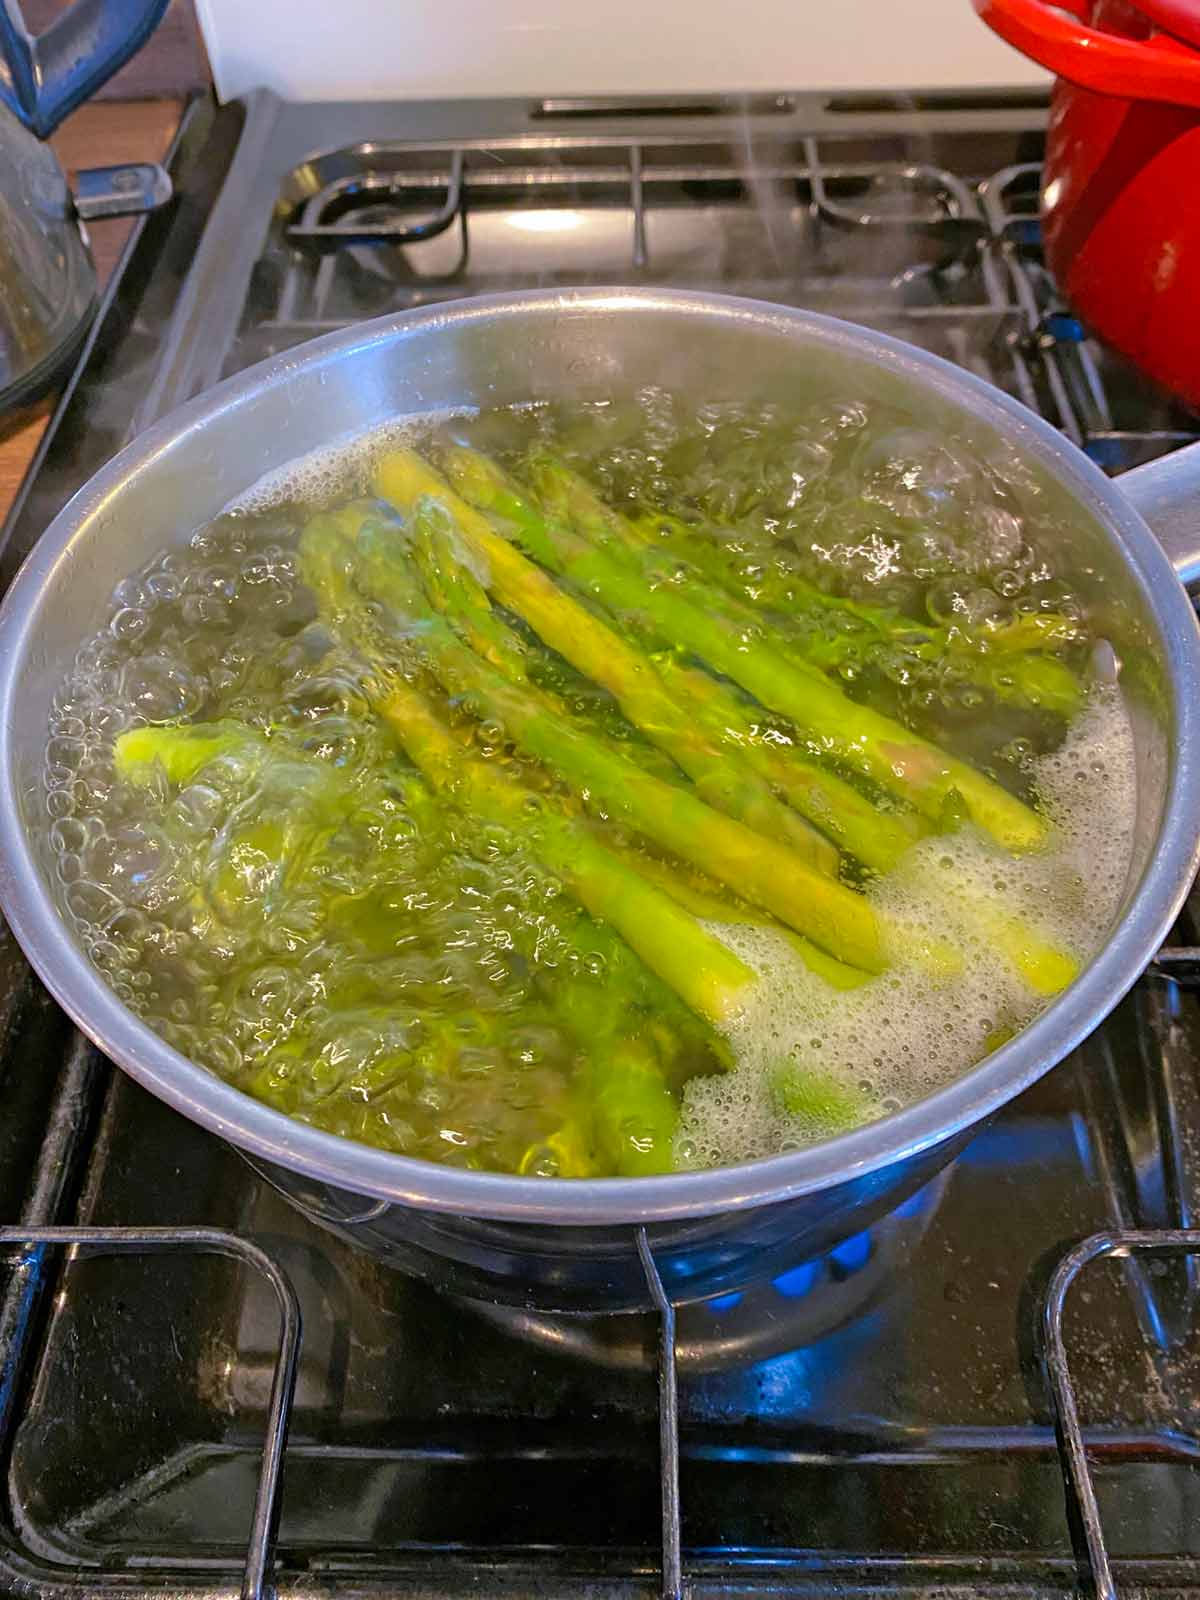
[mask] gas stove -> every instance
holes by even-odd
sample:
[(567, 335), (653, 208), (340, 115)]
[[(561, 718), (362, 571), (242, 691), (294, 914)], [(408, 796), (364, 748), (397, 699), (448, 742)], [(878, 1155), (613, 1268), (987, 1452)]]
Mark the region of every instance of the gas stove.
[[(698, 1304), (668, 1304), (648, 1249), (642, 1258), (658, 1314), (589, 1318), (454, 1301), (356, 1252), (282, 1199), (230, 1149), (149, 1097), (82, 1042), (32, 979), (11, 940), (0, 944), (0, 1243), (9, 1248), (0, 1309), (0, 1592), (42, 1596), (423, 1596), (819, 1595), (887, 1591), (1051, 1596), (1093, 1583), (1100, 1593), (1194, 1591), (1200, 1548), (1200, 1348), (1193, 1212), (1200, 1194), (1200, 1021), (1193, 909), (1130, 998), (1081, 1050), (983, 1129), (950, 1170), (894, 1213), (820, 1258), (773, 1265), (770, 1279)], [(993, 93), (291, 106), (262, 93), (237, 106), (191, 105), (171, 155), (176, 201), (140, 223), (8, 527), (0, 567), (6, 576), (76, 487), (137, 430), (218, 379), (318, 333), (385, 312), (493, 290), (591, 282), (706, 287), (817, 308), (895, 332), (963, 364), (1033, 406), (1113, 472), (1200, 436), (1200, 426), (1088, 338), (1041, 265), (1036, 207), (1044, 109), (1037, 96)]]

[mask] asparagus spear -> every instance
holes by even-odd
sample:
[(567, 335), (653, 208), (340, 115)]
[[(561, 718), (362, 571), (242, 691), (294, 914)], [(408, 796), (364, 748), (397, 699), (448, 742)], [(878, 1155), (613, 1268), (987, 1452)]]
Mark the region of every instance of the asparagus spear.
[(983, 905), (977, 905), (972, 909), (987, 935), (1035, 993), (1045, 998), (1058, 994), (1076, 979), (1081, 969), (1078, 959), (1034, 931), (1022, 917)]
[[(411, 522), (412, 549), (427, 597), (465, 642), (514, 681), (526, 682), (552, 666), (552, 654), (544, 649), (537, 655), (527, 648), (526, 642), (493, 612), (487, 592), (464, 563), (464, 553), (448, 511), (434, 500), (421, 501)], [(632, 730), (604, 691), (608, 704), (590, 707), (587, 714), (597, 735), (617, 739), (626, 755), (644, 768), (672, 783), (678, 781), (681, 769), (665, 750), (638, 737), (628, 737)], [(562, 714), (567, 714), (561, 695), (542, 687), (541, 692)], [(830, 872), (837, 870), (836, 852), (823, 860)], [(582, 714), (576, 706), (571, 713), (578, 718)]]
[(197, 895), (225, 922), (236, 926), (248, 916), (269, 916), (276, 888), (286, 886), (319, 852), (336, 831), (352, 792), (342, 773), (322, 761), (232, 719), (206, 724), (181, 724), (139, 728), (122, 732), (114, 742), (114, 767), (119, 777), (132, 784), (148, 785), (159, 770), (173, 787), (186, 787), (207, 766), (223, 757), (239, 761), (249, 794), (231, 807), (227, 820), (210, 845), (198, 879), (208, 887)]
[[(1014, 623), (1006, 633), (998, 630), (996, 643), (1003, 649), (1003, 656), (987, 655), (956, 640), (949, 630), (935, 630), (887, 612), (885, 608), (838, 600), (799, 580), (797, 586), (812, 604), (862, 624), (857, 634), (823, 631), (816, 637), (780, 636), (773, 648), (789, 665), (800, 670), (834, 668), (861, 657), (866, 649), (864, 630), (873, 632), (876, 644), (894, 642), (907, 628), (912, 636), (905, 647), (928, 658), (951, 660), (998, 699), (1033, 705), (1069, 718), (1078, 711), (1083, 694), (1078, 680), (1066, 665), (1050, 655), (1018, 654), (1005, 644), (1031, 634)], [(602, 544), (607, 555), (629, 560), (646, 582), (664, 582), (662, 563), (625, 516), (605, 505), (583, 479), (555, 461), (538, 458), (533, 467), (539, 491), (571, 524)], [(755, 610), (723, 589), (714, 589), (690, 564), (697, 543), (691, 542), (682, 569), (676, 561), (671, 575), (677, 584), (682, 574), (713, 615), (729, 629), (750, 634), (760, 625)], [(1071, 626), (1062, 618), (1034, 637), (1048, 640)]]
[(642, 1040), (626, 1037), (613, 1041), (602, 1061), (594, 1061), (590, 1087), (598, 1145), (604, 1157), (606, 1168), (620, 1176), (650, 1176), (673, 1170), (673, 1142), (678, 1120), (678, 1106), (666, 1083), (653, 1051)]
[(380, 662), (368, 630), (359, 621), (363, 608), (349, 580), (355, 557), (334, 523), (317, 517), (305, 530), (301, 543), (301, 572), (335, 628), (348, 627), (354, 646), (365, 647), (376, 670), (370, 686), (376, 713), (394, 732), (412, 762), (435, 789), (460, 799), (466, 808), (530, 839), (534, 854), (557, 873), (590, 915), (610, 923), (650, 968), (697, 1013), (717, 1023), (727, 1020), (742, 1006), (755, 974), (675, 902), (643, 879), (597, 842), (585, 824), (554, 815), (532, 792), (490, 763), (467, 755), (438, 718), (425, 696)]
[(467, 809), (519, 832), (543, 863), (557, 873), (590, 914), (616, 928), (644, 962), (696, 1011), (715, 1023), (727, 1021), (742, 1005), (755, 974), (669, 898), (596, 842), (584, 825), (562, 819), (536, 804), (536, 797), (486, 762), (465, 756), (419, 691), (392, 681), (377, 704), (378, 712), (397, 736), (410, 759), (434, 786), (460, 799)]
[(1011, 654), (1001, 648), (1001, 653), (993, 655), (970, 655), (962, 651), (955, 652), (952, 659), (958, 664), (969, 663), (966, 674), (969, 680), (992, 695), (996, 701), (1042, 710), (1069, 720), (1077, 714), (1083, 702), (1083, 688), (1078, 678), (1066, 663), (1051, 655)]
[(494, 615), (485, 589), (470, 570), (466, 552), (457, 544), (453, 521), (448, 511), (435, 500), (422, 501), (412, 521), (411, 550), (426, 593), (437, 610), (449, 620), (466, 643), (483, 658), (517, 683), (528, 681), (526, 651), (520, 638)]
[[(984, 936), (1037, 994), (1049, 999), (1074, 982), (1080, 972), (1079, 960), (1033, 928), (1024, 916), (989, 901), (977, 901), (964, 909)], [(846, 795), (837, 795), (837, 809), (824, 824), (846, 849), (881, 872), (890, 869), (921, 831), (912, 827), (912, 814), (885, 816), (847, 784), (841, 784)], [(852, 967), (836, 971), (824, 970), (809, 948), (797, 950), (802, 959), (838, 990), (857, 986)], [(677, 673), (699, 680), (720, 696), (728, 694), (714, 679), (686, 667), (677, 667)], [(797, 781), (797, 775), (784, 763), (779, 763), (778, 784), (787, 795), (787, 783)], [(932, 872), (946, 884), (947, 897), (955, 893), (955, 882), (935, 866)], [(740, 712), (733, 695), (734, 703), (725, 713), (731, 718)], [(764, 746), (762, 751), (769, 763), (775, 747)], [(672, 674), (664, 671), (664, 682), (672, 686)], [(841, 782), (830, 774), (821, 774), (835, 785)], [(931, 870), (927, 858), (922, 870)]]
[[(561, 1173), (563, 1157), (582, 1150), (595, 1151), (600, 1169), (622, 1176), (650, 1175), (671, 1170), (679, 1107), (671, 1086), (695, 1074), (695, 1063), (681, 1047), (681, 1029), (670, 1013), (679, 1002), (670, 992), (646, 994), (636, 1008), (613, 1006), (614, 993), (633, 990), (627, 969), (632, 959), (627, 948), (605, 927), (593, 925), (580, 928), (576, 944), (602, 956), (606, 966), (604, 984), (555, 985), (555, 1007), (568, 1031), (586, 1043), (586, 1061), (573, 1114), (548, 1142)], [(731, 1051), (719, 1040), (711, 1065), (720, 1068), (733, 1064)]]
[[(630, 859), (630, 865), (698, 918), (712, 923), (770, 928), (786, 939), (807, 967), (837, 990), (852, 990), (869, 981), (870, 974), (839, 961), (802, 936), (742, 902), (722, 893), (722, 886), (700, 874), (686, 875), (685, 863), (670, 865), (640, 851)], [(610, 845), (620, 856), (625, 853), (616, 846)]]
[(524, 1151), (518, 1170), (523, 1174), (583, 1177), (599, 1172), (620, 1177), (650, 1176), (670, 1172), (674, 1167), (674, 1139), (680, 1113), (656, 1050), (643, 1038), (607, 1029), (589, 1051), (562, 1125)]
[[(499, 539), (499, 548), (528, 569), (524, 588), (526, 611), (513, 604), (548, 645), (612, 694), (626, 716), (690, 776), (705, 801), (766, 836), (781, 841), (815, 868), (832, 875), (838, 870), (838, 851), (798, 814), (778, 800), (767, 783), (730, 748), (724, 748), (678, 706), (664, 688), (652, 662), (556, 586)], [(496, 632), (508, 632), (491, 614), (481, 586), (462, 562), (474, 548), (458, 534), (451, 512), (435, 499), (420, 498), (409, 508), (423, 572), (431, 574), (430, 597), (452, 620), (463, 619), (459, 632), (470, 640), (480, 617), (487, 618), (490, 653), (480, 651), (511, 679), (515, 675), (505, 667), (512, 650), (495, 655)], [(499, 596), (507, 605), (509, 590), (501, 585)], [(497, 572), (493, 551), (487, 566)]]
[[(582, 477), (545, 455), (533, 457), (529, 465), (537, 497), (532, 514), (549, 514), (551, 536), (561, 559), (569, 552), (573, 561), (584, 564), (597, 549), (633, 571), (640, 582), (652, 587), (668, 584), (675, 588), (685, 586), (692, 605), (701, 607), (715, 621), (736, 635), (745, 649), (764, 634), (764, 618), (752, 605), (701, 569), (672, 556), (668, 566), (662, 551), (636, 538), (627, 518), (605, 504)], [(821, 666), (810, 659), (798, 641), (773, 626), (770, 646), (798, 672), (823, 678)], [(629, 624), (640, 632), (662, 632), (656, 613), (633, 611), (625, 613)]]
[(1075, 980), (1081, 969), (1077, 958), (1051, 941), (1030, 924), (1028, 920), (1005, 904), (1003, 899), (980, 898), (965, 904), (949, 871), (927, 861), (924, 865), (929, 879), (944, 882), (947, 898), (954, 897), (959, 909), (978, 934), (1010, 964), (1034, 993), (1047, 999), (1059, 993)]
[[(615, 523), (607, 518), (595, 522), (597, 534), (627, 541), (632, 534), (640, 545), (667, 549), (716, 580), (739, 590), (749, 586), (762, 591), (770, 608), (789, 614), (822, 612), (842, 616), (905, 645), (927, 645), (942, 653), (987, 651), (1006, 654), (1052, 652), (1083, 637), (1080, 625), (1061, 612), (1033, 613), (986, 629), (982, 635), (974, 635), (959, 627), (941, 627), (883, 606), (829, 593), (807, 579), (774, 548), (768, 548), (739, 528), (730, 530), (732, 542), (663, 508), (641, 506)], [(574, 475), (562, 462), (544, 452), (532, 459), (552, 499), (571, 490), (561, 474)], [(738, 568), (739, 557), (745, 553), (748, 537), (752, 543), (750, 573)], [(596, 516), (593, 500), (587, 514)]]
[[(601, 808), (638, 832), (713, 875), (846, 963), (873, 972), (886, 967), (882, 928), (866, 899), (813, 869), (789, 848), (710, 808), (691, 791), (662, 782), (601, 741), (581, 731), (526, 688), (512, 684), (461, 644), (441, 618), (423, 619), (403, 550), (388, 529), (367, 526), (359, 537), (357, 552), (362, 582), (373, 598), (387, 606), (451, 695), (469, 694), (529, 755), (563, 777), (594, 808)], [(323, 543), (321, 534), (306, 532), (301, 553)], [(501, 549), (525, 565), (524, 558), (500, 540)]]
[[(1010, 851), (1034, 849), (1046, 842), (1045, 820), (999, 785), (890, 718), (850, 699), (816, 668), (806, 669), (763, 639), (757, 618), (753, 630), (736, 625), (736, 612), (705, 589), (700, 604), (674, 590), (667, 577), (638, 569), (596, 546), (582, 554), (545, 519), (541, 537), (555, 550), (555, 568), (618, 614), (645, 612), (671, 643), (700, 657), (770, 708), (815, 735), (826, 750), (915, 806), (938, 825), (944, 824), (948, 809), (960, 801), (973, 821)], [(403, 508), (423, 494), (432, 494), (447, 504), (469, 544), (491, 564), (491, 583), (519, 595), (521, 572), (494, 552), (500, 540), (486, 517), (464, 503), (412, 451), (396, 451), (380, 459), (375, 483), (382, 496)]]
[(803, 1119), (824, 1134), (843, 1132), (862, 1122), (871, 1108), (864, 1095), (827, 1071), (803, 1067), (795, 1061), (787, 1061), (774, 1071), (771, 1084), (772, 1093), (780, 1110), (787, 1115)]
[(190, 784), (200, 770), (218, 757), (236, 754), (257, 760), (265, 754), (266, 740), (244, 724), (231, 719), (211, 723), (140, 727), (120, 733), (114, 744), (114, 765), (117, 775), (126, 782), (145, 787), (152, 782), (156, 769), (162, 769), (171, 787), (180, 788)]

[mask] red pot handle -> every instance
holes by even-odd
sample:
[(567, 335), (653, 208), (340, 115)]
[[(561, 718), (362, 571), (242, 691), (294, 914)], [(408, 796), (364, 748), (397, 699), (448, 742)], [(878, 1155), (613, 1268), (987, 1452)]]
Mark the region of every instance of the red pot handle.
[(1105, 94), (1139, 100), (1154, 100), (1200, 109), (1200, 52), (1163, 33), (1145, 41), (1102, 32), (1086, 25), (1087, 0), (1067, 0), (1072, 16), (1040, 0), (971, 0), (976, 12), (990, 28), (1027, 56), (1073, 84)]

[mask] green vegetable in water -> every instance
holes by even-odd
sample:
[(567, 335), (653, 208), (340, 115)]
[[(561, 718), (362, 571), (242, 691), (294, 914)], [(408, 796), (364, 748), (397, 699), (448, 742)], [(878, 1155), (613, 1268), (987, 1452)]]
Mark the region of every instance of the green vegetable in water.
[[(576, 612), (576, 632), (570, 631), (571, 616), (553, 636), (566, 656), (581, 672), (591, 668), (596, 680), (613, 695), (624, 714), (689, 775), (702, 799), (770, 838), (779, 839), (812, 866), (832, 876), (838, 871), (838, 852), (796, 812), (780, 802), (737, 747), (708, 725), (689, 717), (660, 684), (655, 665), (586, 612)], [(449, 511), (435, 500), (420, 501), (414, 514), (412, 540), (428, 598), (469, 644), (484, 624), (495, 654), (478, 651), (517, 683), (525, 680), (520, 642), (491, 612), (484, 589), (470, 572)]]
[(228, 920), (246, 912), (268, 915), (277, 890), (323, 851), (336, 831), (352, 797), (341, 775), (326, 763), (229, 719), (213, 723), (134, 729), (118, 735), (112, 756), (117, 776), (136, 786), (151, 784), (159, 771), (174, 788), (186, 788), (203, 771), (222, 767), (221, 780), (239, 790), (253, 785), (254, 797), (249, 805), (234, 804), (212, 841), (200, 871), (209, 907)]
[[(628, 946), (600, 925), (572, 934), (580, 951), (604, 962), (608, 984), (559, 982), (550, 997), (553, 1013), (577, 1042), (583, 1087), (564, 1101), (564, 1124), (522, 1155), (521, 1167), (578, 1176), (604, 1169), (628, 1176), (669, 1170), (677, 1107), (669, 1081), (670, 1064), (680, 1048), (677, 1033), (703, 1043), (710, 1070), (728, 1060), (728, 1048), (716, 1033), (709, 1033), (631, 959), (636, 951), (698, 1013), (722, 1021), (753, 974), (670, 898), (643, 881), (576, 825), (543, 815), (531, 825), (522, 792), (459, 751), (413, 690), (391, 687), (381, 702), (381, 715), (399, 727), (417, 765), (440, 786), (453, 768), (455, 797), (479, 813), (519, 827), (541, 860), (563, 872), (582, 900), (628, 941)], [(326, 764), (228, 719), (220, 723), (139, 729), (119, 735), (113, 752), (118, 775), (143, 786), (161, 773), (173, 787), (185, 786), (226, 756), (242, 762), (244, 779), (273, 768), (279, 805), (271, 817), (217, 837), (223, 855), (216, 879), (242, 882), (246, 895), (217, 892), (213, 906), (223, 916), (244, 913), (250, 893), (261, 905), (268, 878), (310, 867), (316, 830), (352, 808), (350, 787)], [(405, 916), (393, 896), (334, 896), (327, 905), (327, 923), (357, 945), (382, 953), (403, 940)], [(279, 1091), (281, 1069), (304, 1067), (295, 1033), (283, 1049), (273, 1051), (248, 1087)], [(350, 1014), (386, 1038), (396, 1015), (378, 1007)], [(382, 1064), (383, 1077), (403, 1073), (411, 1053), (407, 1038)], [(433, 1054), (453, 1055), (453, 1031), (439, 1027)], [(632, 1012), (643, 1013), (636, 1038), (626, 1038)], [(621, 981), (628, 986), (629, 1000), (622, 1005)]]
[[(1081, 712), (1083, 624), (1066, 608), (965, 623), (921, 620), (892, 603), (826, 591), (772, 536), (770, 480), (724, 497), (691, 489), (704, 453), (642, 441), (582, 450), (512, 423), (512, 447), (496, 459), (440, 433), (373, 458), (372, 494), (319, 510), (236, 519), (126, 588), (165, 596), (134, 643), (90, 642), (58, 703), (46, 774), (66, 906), (120, 996), (183, 1051), (275, 1107), (334, 1132), (427, 1159), (535, 1175), (636, 1177), (694, 1164), (693, 1135), (723, 1091), (749, 1070), (782, 1144), (841, 1133), (879, 1112), (881, 1094), (811, 1059), (842, 1010), (869, 1020), (947, 985), (960, 997), (985, 949), (1003, 992), (958, 1058), (966, 1067), (1075, 978), (1081, 961), (1009, 890), (1002, 863), (1057, 846), (1037, 805), (846, 688), (912, 660), (1012, 715), (1070, 722)], [(978, 845), (939, 861), (937, 835), (969, 824), (990, 837), (992, 888), (961, 900), (956, 875)], [(785, 1015), (796, 982), (812, 1022), (802, 1040)], [(757, 472), (766, 458), (720, 446), (721, 462)], [(662, 462), (686, 461), (677, 498)], [(928, 899), (912, 922), (914, 884)]]
[[(759, 621), (736, 602), (691, 584), (686, 597), (674, 591), (671, 573), (650, 560), (635, 565), (621, 560), (600, 543), (578, 552), (548, 531), (563, 571), (583, 590), (591, 591), (620, 614), (645, 611), (671, 643), (698, 656), (769, 707), (815, 735), (825, 749), (940, 822), (949, 801), (960, 800), (973, 820), (1007, 849), (1033, 849), (1045, 842), (1045, 825), (1039, 816), (996, 783), (885, 716), (851, 700), (815, 668), (796, 661), (762, 638)], [(418, 469), (405, 453), (399, 451), (381, 461), (376, 477), (383, 493), (403, 504)], [(618, 512), (601, 518), (602, 507), (588, 487), (573, 480), (570, 507), (572, 528), (588, 527), (581, 505), (606, 525)]]
[(534, 854), (565, 879), (584, 907), (622, 932), (631, 947), (700, 1014), (720, 1023), (736, 1010), (740, 993), (754, 980), (752, 972), (674, 902), (605, 849), (581, 823), (559, 816), (552, 805), (487, 763), (467, 754), (450, 735), (426, 699), (381, 658), (364, 605), (351, 581), (358, 568), (357, 548), (345, 538), (346, 519), (319, 517), (308, 524), (301, 541), (301, 569), (334, 630), (344, 630), (353, 646), (364, 653), (372, 673), (368, 691), (377, 714), (395, 733), (412, 762), (434, 788), (464, 803), (468, 809), (525, 836)]
[[(662, 680), (685, 714), (721, 741), (811, 823), (864, 864), (880, 872), (891, 869), (909, 844), (928, 830), (914, 812), (898, 809), (886, 813), (826, 767), (801, 755), (777, 736), (769, 740), (749, 703), (743, 702), (729, 686), (666, 654), (654, 660)], [(469, 504), (494, 513), (516, 528), (532, 554), (555, 570), (564, 570), (560, 549), (573, 548), (565, 531), (552, 536), (543, 513), (497, 465), (476, 452), (459, 447), (446, 450), (442, 458), (450, 479)]]
[[(542, 697), (503, 678), (462, 645), (442, 622), (423, 616), (401, 540), (384, 522), (367, 522), (355, 546), (364, 588), (391, 612), (398, 644), (407, 643), (429, 664), (447, 694), (472, 696), (529, 755), (559, 773), (574, 790), (639, 832), (711, 874), (848, 964), (874, 972), (886, 964), (878, 919), (865, 899), (820, 873), (787, 847), (716, 811), (686, 787), (670, 785), (637, 767), (615, 750), (576, 728)], [(497, 540), (513, 578), (500, 589), (502, 598), (518, 597), (536, 615), (555, 610), (557, 602), (543, 591), (554, 586), (510, 547)]]
[(780, 1109), (785, 1115), (805, 1124), (820, 1135), (831, 1135), (849, 1130), (863, 1120), (870, 1110), (870, 1102), (861, 1092), (832, 1075), (790, 1060), (781, 1064), (772, 1075), (771, 1088)]
[[(676, 703), (661, 682), (652, 662), (630, 642), (559, 589), (536, 567), (505, 547), (486, 527), (462, 528), (459, 508), (432, 496), (403, 504), (414, 517), (414, 540), (419, 547), (437, 549), (439, 575), (457, 565), (460, 576), (455, 584), (435, 583), (435, 591), (446, 596), (445, 615), (466, 609), (453, 602), (472, 578), (463, 561), (472, 557), (478, 562), (484, 588), (494, 584), (501, 599), (528, 622), (545, 643), (611, 693), (628, 720), (678, 763), (707, 802), (774, 840), (779, 839), (816, 869), (836, 873), (838, 854), (800, 815), (781, 804), (735, 746), (722, 747)], [(438, 480), (430, 476), (426, 487), (437, 488)], [(384, 462), (380, 470), (396, 472)]]
[[(963, 627), (940, 627), (904, 615), (895, 609), (831, 595), (782, 563), (778, 555), (753, 544), (739, 556), (709, 531), (662, 510), (646, 510), (635, 516), (603, 522), (604, 533), (633, 545), (635, 539), (646, 547), (691, 566), (738, 596), (747, 582), (785, 622), (784, 635), (806, 660), (826, 670), (870, 666), (893, 652), (925, 664), (943, 663), (999, 701), (1068, 718), (1078, 714), (1084, 696), (1078, 675), (1052, 652), (1081, 638), (1081, 628), (1064, 616), (1042, 615), (973, 632)], [(542, 483), (560, 481), (564, 470), (552, 461), (543, 461), (533, 469)]]

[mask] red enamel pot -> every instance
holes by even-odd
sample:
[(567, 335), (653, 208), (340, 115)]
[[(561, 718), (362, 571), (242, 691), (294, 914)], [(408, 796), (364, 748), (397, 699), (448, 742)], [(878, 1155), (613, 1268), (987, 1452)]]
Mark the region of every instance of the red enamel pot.
[(1015, 47), (1059, 76), (1052, 95), (1042, 202), (1046, 262), (1076, 311), (1097, 334), (1175, 394), (1200, 408), (1200, 0), (1062, 0), (1058, 8), (1037, 0), (972, 0), (981, 19)]

